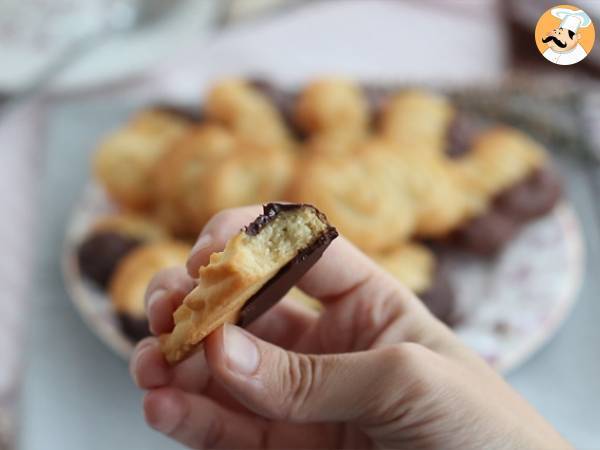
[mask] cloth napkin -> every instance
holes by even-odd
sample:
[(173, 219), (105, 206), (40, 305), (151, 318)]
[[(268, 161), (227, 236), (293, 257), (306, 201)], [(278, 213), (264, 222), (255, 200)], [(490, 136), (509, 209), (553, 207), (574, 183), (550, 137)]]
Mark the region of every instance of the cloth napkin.
[(42, 111), (37, 103), (31, 103), (7, 117), (0, 127), (0, 306), (0, 450), (14, 449), (17, 430), (17, 410), (21, 376), (24, 359), (23, 355), (27, 312), (27, 300), (33, 268), (33, 256), (35, 248), (35, 216), (37, 197), (37, 191), (42, 159), (39, 142)]

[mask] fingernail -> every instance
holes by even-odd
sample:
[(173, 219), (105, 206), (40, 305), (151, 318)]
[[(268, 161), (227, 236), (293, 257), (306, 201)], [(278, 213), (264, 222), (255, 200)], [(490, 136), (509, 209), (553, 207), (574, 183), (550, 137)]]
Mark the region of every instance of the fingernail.
[(151, 293), (147, 301), (146, 307), (146, 311), (148, 312), (150, 311), (153, 304), (157, 301), (165, 296), (167, 292), (165, 289), (157, 289)]
[(181, 422), (185, 414), (185, 405), (180, 396), (171, 391), (167, 396), (165, 392), (155, 391), (151, 391), (146, 395), (145, 402), (145, 408), (146, 419), (153, 428), (162, 433), (169, 434), (174, 431)]
[(129, 366), (129, 371), (132, 378), (135, 384), (139, 386), (138, 380), (136, 375), (137, 367), (139, 361), (142, 354), (150, 348), (150, 343), (146, 344), (141, 344), (138, 348), (134, 353), (130, 361)]
[(227, 365), (230, 370), (245, 375), (251, 375), (256, 372), (259, 364), (259, 352), (257, 347), (244, 331), (235, 326), (226, 324), (224, 327), (224, 349), (227, 360)]
[(195, 254), (199, 251), (207, 247), (211, 244), (212, 240), (212, 236), (209, 234), (205, 234), (201, 236), (200, 236), (192, 248), (190, 252), (190, 256)]

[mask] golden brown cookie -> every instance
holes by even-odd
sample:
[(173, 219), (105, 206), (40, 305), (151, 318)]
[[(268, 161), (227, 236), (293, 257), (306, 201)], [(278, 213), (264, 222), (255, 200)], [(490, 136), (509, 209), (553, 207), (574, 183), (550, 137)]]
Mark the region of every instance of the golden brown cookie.
[(264, 146), (274, 146), (280, 149), (289, 148), (292, 144), (292, 140), (281, 115), (269, 98), (246, 81), (238, 79), (229, 79), (217, 83), (209, 92), (203, 107), (208, 118), (221, 122), (235, 134), (249, 141)]
[(425, 246), (412, 242), (407, 242), (385, 253), (374, 255), (374, 260), (407, 287), (417, 294), (425, 292), (431, 287), (435, 271), (436, 262), (433, 253)]
[(401, 213), (405, 216), (412, 215), (412, 220), (404, 219), (408, 225), (403, 236), (415, 235), (428, 238), (444, 236), (463, 221), (465, 216), (464, 184), (450, 162), (436, 154), (425, 151), (399, 151), (398, 144), (385, 140), (372, 140), (363, 146), (357, 158), (360, 164), (370, 168), (372, 183), (386, 182), (392, 187), (390, 196), (395, 196), (398, 203), (397, 217)]
[(168, 235), (167, 231), (150, 217), (133, 213), (126, 212), (124, 213), (117, 213), (104, 216), (98, 218), (92, 227), (92, 233), (101, 232), (110, 232), (134, 238), (144, 242), (147, 242), (167, 239)]
[(341, 157), (352, 158), (354, 154), (358, 151), (360, 145), (366, 137), (359, 137), (349, 133), (343, 132), (331, 131), (331, 132), (313, 135), (308, 138), (299, 149), (301, 154), (306, 155), (317, 155), (325, 157)]
[(367, 102), (359, 86), (347, 80), (336, 78), (328, 78), (314, 81), (305, 88), (300, 95), (295, 108), (295, 121), (300, 129), (309, 135), (319, 139), (319, 144), (308, 148), (316, 150), (320, 154), (334, 155), (344, 153), (352, 148), (348, 144), (361, 140), (367, 134), (369, 123), (369, 114)]
[(315, 205), (326, 213), (344, 235), (365, 251), (376, 252), (392, 246), (408, 237), (414, 229), (415, 217), (412, 201), (401, 188), (396, 169), (378, 157), (378, 151), (373, 143), (368, 151), (364, 151), (364, 156), (351, 158), (311, 156), (302, 161), (290, 186), (289, 197), (296, 202), (308, 202)]
[(471, 218), (484, 213), (495, 196), (524, 180), (534, 172), (542, 167), (546, 161), (546, 153), (540, 145), (525, 134), (515, 129), (504, 127), (498, 127), (486, 131), (479, 135), (470, 151), (456, 162), (456, 166), (461, 178), (466, 185), (465, 195), (468, 203)]
[(446, 145), (447, 130), (455, 114), (454, 109), (446, 97), (426, 91), (418, 90), (408, 90), (399, 93), (389, 99), (384, 106), (379, 126), (382, 135), (404, 146), (409, 151), (412, 145), (417, 145), (420, 150), (425, 150), (437, 153), (443, 153)]
[(126, 255), (118, 265), (109, 285), (109, 293), (112, 304), (125, 333), (135, 340), (142, 338), (144, 334), (148, 334), (144, 300), (144, 295), (149, 282), (158, 271), (173, 266), (183, 266), (186, 262), (191, 248), (186, 244), (174, 241), (161, 241), (143, 245)]
[(247, 325), (279, 300), (317, 260), (328, 245), (337, 235), (335, 229), (329, 225), (325, 216), (312, 206), (293, 204), (270, 204), (265, 206), (263, 214), (243, 230), (228, 241), (223, 252), (211, 255), (209, 264), (199, 269), (196, 288), (184, 299), (183, 303), (174, 313), (175, 326), (172, 332), (161, 337), (162, 348), (167, 360), (173, 364), (187, 357), (206, 336), (226, 322), (236, 322), (243, 326)]
[(399, 157), (409, 169), (406, 175), (406, 182), (415, 202), (417, 221), (415, 232), (416, 236), (426, 238), (437, 238), (444, 237), (463, 222), (469, 214), (465, 197), (465, 185), (459, 173), (451, 162), (437, 154), (424, 151), (422, 152), (410, 152), (400, 153)]
[(229, 130), (217, 125), (201, 125), (189, 133), (161, 158), (156, 167), (155, 178), (155, 187), (157, 202), (156, 214), (160, 221), (178, 235), (197, 234), (212, 216), (223, 209), (240, 206), (259, 203), (282, 198), (290, 176), (293, 162), (291, 155), (272, 146), (259, 145), (232, 134)]
[(97, 150), (93, 163), (95, 175), (106, 190), (110, 197), (120, 205), (127, 208), (142, 209), (149, 207), (152, 203), (152, 185), (151, 174), (156, 162), (169, 147), (184, 134), (190, 124), (189, 120), (177, 114), (157, 109), (149, 109), (136, 114), (124, 127), (105, 138)]

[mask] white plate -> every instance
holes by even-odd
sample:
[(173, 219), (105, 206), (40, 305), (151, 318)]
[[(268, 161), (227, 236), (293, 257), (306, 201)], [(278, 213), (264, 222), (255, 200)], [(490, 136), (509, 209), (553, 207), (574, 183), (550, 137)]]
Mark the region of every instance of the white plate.
[[(528, 225), (493, 261), (485, 262), (479, 258), (459, 256), (452, 260), (450, 276), (456, 290), (459, 307), (463, 320), (456, 330), (461, 339), (501, 372), (507, 372), (521, 364), (548, 341), (566, 318), (575, 302), (582, 278), (584, 262), (581, 232), (573, 210), (567, 203), (563, 203), (547, 216)], [(73, 302), (89, 327), (116, 353), (127, 359), (132, 349), (131, 343), (121, 332), (106, 295), (81, 277), (77, 261), (77, 248), (98, 216), (110, 211), (111, 207), (103, 193), (95, 184), (89, 184), (75, 207), (67, 228), (62, 259), (63, 272), (67, 288)]]

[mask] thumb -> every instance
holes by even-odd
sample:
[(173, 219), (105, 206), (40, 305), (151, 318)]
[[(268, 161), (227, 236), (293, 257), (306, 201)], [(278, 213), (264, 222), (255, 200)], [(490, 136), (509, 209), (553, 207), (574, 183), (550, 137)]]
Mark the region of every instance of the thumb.
[(401, 404), (407, 387), (411, 385), (406, 378), (409, 373), (403, 365), (405, 351), (402, 346), (409, 344), (367, 351), (342, 354), (312, 355), (290, 352), (261, 340), (242, 329), (232, 325), (225, 325), (210, 335), (205, 344), (206, 357), (213, 377), (241, 403), (258, 414), (272, 419), (300, 422), (348, 421), (373, 423), (387, 411)]

